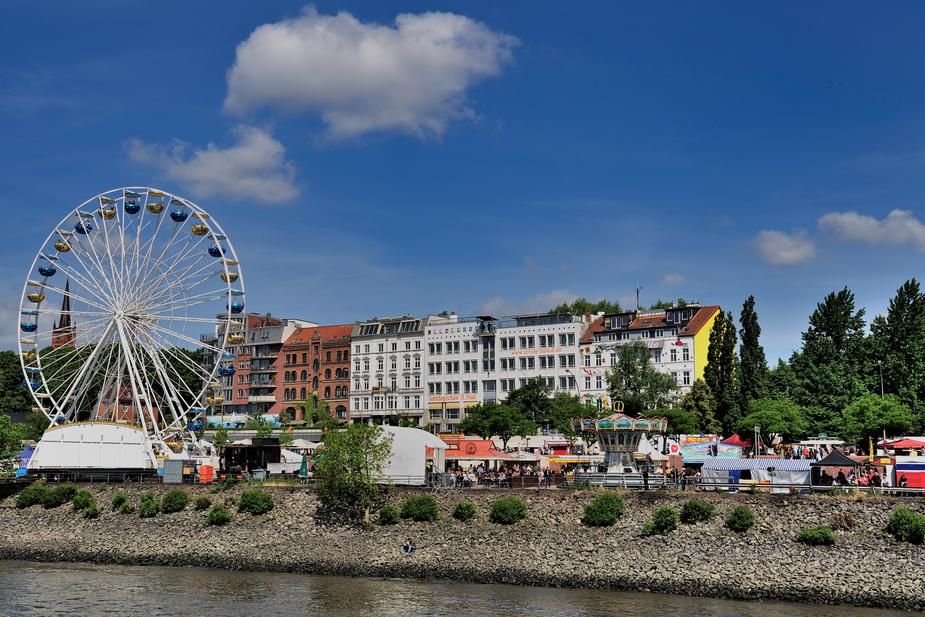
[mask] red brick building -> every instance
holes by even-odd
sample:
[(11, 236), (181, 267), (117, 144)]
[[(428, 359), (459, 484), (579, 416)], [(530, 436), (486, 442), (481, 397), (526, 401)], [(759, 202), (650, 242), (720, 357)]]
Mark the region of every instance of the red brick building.
[(349, 421), (349, 361), (352, 324), (297, 329), (288, 339), (281, 350), (283, 363), (280, 367), (282, 373), (282, 409), (289, 417), (299, 421), (305, 420), (302, 405), (306, 403), (317, 406), (327, 403), (332, 413), (340, 421)]

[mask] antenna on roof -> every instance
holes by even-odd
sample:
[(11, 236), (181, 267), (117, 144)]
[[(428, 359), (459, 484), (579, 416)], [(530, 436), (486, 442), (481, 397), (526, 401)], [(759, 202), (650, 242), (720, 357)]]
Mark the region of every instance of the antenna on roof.
[(639, 300), (640, 292), (643, 288), (638, 284), (638, 280), (637, 279), (636, 294), (636, 311), (638, 312), (640, 308), (640, 304)]

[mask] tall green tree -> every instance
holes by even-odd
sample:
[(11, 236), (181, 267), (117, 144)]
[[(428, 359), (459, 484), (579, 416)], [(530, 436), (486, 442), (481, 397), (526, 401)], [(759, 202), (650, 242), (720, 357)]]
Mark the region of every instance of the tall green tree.
[(876, 318), (871, 325), (871, 336), (876, 342), (875, 349), (882, 355), (875, 359), (881, 363), (877, 368), (882, 369), (884, 393), (895, 394), (916, 416), (916, 428), (920, 428), (925, 404), (925, 302), (918, 282), (913, 278), (899, 288), (895, 297), (890, 300), (886, 316)]
[(679, 297), (677, 301), (663, 301), (660, 299), (653, 304), (649, 307), (650, 310), (663, 309), (678, 308), (682, 308), (697, 302), (689, 302)]
[(474, 406), (468, 416), (458, 426), (464, 433), (475, 434), (485, 439), (490, 439), (495, 436), (500, 437), (506, 450), (509, 439), (515, 436), (527, 436), (536, 435), (538, 426), (519, 409), (509, 404), (500, 404), (488, 402)]
[(329, 431), (325, 434), (322, 445), (316, 454), (315, 471), (319, 501), (326, 506), (340, 508), (357, 515), (363, 514), (365, 521), (369, 522), (369, 510), (378, 500), (381, 493), (382, 473), (392, 454), (392, 435), (383, 431), (381, 427), (363, 423), (350, 424), (344, 431)]
[(600, 312), (611, 314), (624, 312), (617, 301), (611, 302), (605, 299), (602, 299), (596, 302), (592, 302), (580, 296), (570, 303), (563, 303), (548, 311), (548, 314), (564, 313), (568, 313), (576, 315), (582, 315), (587, 312), (593, 315)]
[(801, 350), (793, 354), (790, 363), (796, 377), (796, 390), (794, 399), (805, 411), (808, 417), (810, 434), (839, 435), (842, 422), (841, 412), (850, 404), (859, 398), (867, 391), (859, 371), (865, 328), (864, 309), (855, 310), (854, 294), (845, 287), (842, 291), (829, 293), (809, 318), (809, 327), (802, 335), (803, 344)]
[(703, 378), (698, 378), (694, 383), (689, 392), (682, 397), (679, 406), (693, 416), (696, 421), (696, 429), (693, 433), (717, 434), (721, 432), (721, 426), (714, 416), (714, 399), (710, 389)]
[(554, 395), (552, 401), (552, 427), (554, 431), (562, 434), (568, 439), (573, 439), (580, 436), (574, 432), (571, 422), (572, 418), (596, 417), (612, 413), (610, 409), (600, 410), (597, 405), (593, 405), (582, 402), (579, 396), (560, 389)]
[(659, 372), (649, 360), (649, 350), (643, 341), (636, 340), (621, 346), (618, 352), (617, 363), (609, 369), (606, 375), (611, 400), (623, 401), (626, 413), (633, 415), (658, 407), (668, 407), (672, 402), (674, 393), (677, 389), (677, 381), (670, 375)]
[(736, 349), (737, 335), (731, 312), (724, 313), (721, 311), (716, 317), (710, 334), (706, 366), (704, 372), (704, 379), (714, 398), (714, 416), (723, 428), (724, 434), (732, 434), (736, 429), (740, 416), (736, 379)]
[(766, 397), (778, 399), (795, 397), (797, 392), (797, 379), (794, 371), (790, 364), (786, 362), (782, 359), (778, 359), (778, 365), (768, 371), (765, 383)]
[(750, 401), (765, 398), (765, 388), (768, 370), (764, 350), (759, 341), (761, 330), (755, 308), (755, 299), (753, 295), (744, 302), (740, 317), (740, 331), (739, 366), (737, 371), (739, 403), (739, 409), (747, 409)]
[(808, 424), (800, 408), (792, 401), (785, 399), (759, 399), (750, 402), (747, 415), (737, 424), (737, 433), (741, 435), (750, 435), (757, 425), (765, 437), (765, 441), (769, 443), (779, 436), (785, 442), (797, 441), (805, 436)]
[(901, 401), (899, 397), (889, 393), (883, 397), (876, 394), (868, 393), (847, 407), (843, 413), (843, 422), (842, 437), (850, 443), (869, 438), (875, 441), (881, 438), (901, 436), (912, 428), (916, 419), (910, 408)]
[(537, 424), (549, 429), (553, 422), (552, 412), (554, 407), (551, 399), (552, 391), (541, 379), (531, 379), (523, 386), (510, 390), (505, 401), (505, 404), (517, 409), (522, 415)]
[(16, 353), (10, 350), (0, 351), (0, 413), (8, 414), (15, 413), (29, 413), (34, 404), (27, 390), (23, 385), (24, 377), (19, 358)]

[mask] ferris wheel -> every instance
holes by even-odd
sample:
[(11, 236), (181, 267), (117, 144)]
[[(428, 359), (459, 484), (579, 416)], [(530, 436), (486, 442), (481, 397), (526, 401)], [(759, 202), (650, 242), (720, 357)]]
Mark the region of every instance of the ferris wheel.
[(229, 369), (220, 363), (204, 367), (202, 357), (220, 358), (233, 367), (233, 336), (234, 315), (244, 312), (244, 290), (239, 263), (230, 243), (216, 220), (191, 201), (151, 188), (132, 187), (113, 190), (96, 196), (71, 211), (52, 230), (33, 262), (23, 290), (20, 309), (19, 346), (26, 387), (36, 402), (34, 410), (48, 417), (53, 427), (82, 422), (108, 422), (137, 427), (155, 441), (188, 431), (188, 421), (211, 391), (208, 401), (222, 403), (216, 373), (224, 377)]

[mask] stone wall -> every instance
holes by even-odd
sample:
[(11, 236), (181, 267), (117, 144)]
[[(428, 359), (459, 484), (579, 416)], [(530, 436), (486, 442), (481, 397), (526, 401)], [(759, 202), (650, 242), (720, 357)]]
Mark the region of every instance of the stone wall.
[[(901, 504), (925, 514), (925, 501), (919, 499), (834, 497), (662, 492), (625, 492), (625, 516), (611, 528), (587, 528), (578, 520), (594, 492), (571, 493), (553, 489), (513, 491), (528, 502), (529, 518), (513, 526), (497, 526), (486, 521), (490, 503), (508, 491), (476, 489), (442, 498), (440, 521), (378, 527), (344, 519), (319, 509), (314, 493), (303, 488), (269, 487), (277, 505), (271, 513), (256, 517), (232, 511), (234, 519), (223, 528), (206, 525), (206, 513), (193, 510), (146, 519), (110, 512), (108, 504), (118, 486), (94, 487), (102, 516), (86, 521), (66, 505), (49, 511), (37, 506), (17, 511), (13, 496), (0, 501), (0, 558), (45, 561), (80, 561), (117, 564), (190, 566), (356, 576), (446, 579), (491, 583), (631, 590), (701, 596), (850, 604), (916, 610), (925, 610), (925, 547), (897, 542), (884, 531), (890, 513)], [(685, 500), (696, 497), (716, 504), (716, 514), (710, 522), (684, 526), (667, 536), (642, 537), (639, 530), (653, 511), (665, 504), (680, 509)], [(851, 531), (836, 531), (837, 543), (830, 547), (811, 547), (795, 542), (796, 534), (806, 526), (831, 524), (835, 513), (851, 513), (856, 524)], [(722, 526), (726, 515), (737, 505), (749, 506), (758, 517), (754, 528), (741, 535)], [(449, 513), (461, 497), (476, 503), (476, 519), (467, 523), (456, 522)], [(205, 487), (185, 487), (193, 497), (206, 493), (215, 502), (238, 499), (242, 487), (211, 495)], [(170, 486), (127, 486), (130, 502), (137, 505), (141, 491), (153, 489), (161, 498)], [(386, 499), (396, 507), (415, 490), (392, 489)], [(419, 550), (407, 557), (399, 549), (405, 538), (414, 537)]]

